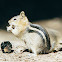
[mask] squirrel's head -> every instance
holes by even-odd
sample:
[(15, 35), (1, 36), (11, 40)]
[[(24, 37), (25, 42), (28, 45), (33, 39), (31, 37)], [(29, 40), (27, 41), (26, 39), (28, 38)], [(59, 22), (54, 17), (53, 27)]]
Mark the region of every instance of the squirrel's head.
[(21, 15), (15, 16), (8, 21), (8, 22), (10, 26), (8, 28), (7, 26), (7, 31), (9, 31), (13, 33), (14, 35), (18, 35), (18, 34), (26, 29), (29, 24), (28, 18), (26, 17), (24, 11), (23, 11), (19, 14)]

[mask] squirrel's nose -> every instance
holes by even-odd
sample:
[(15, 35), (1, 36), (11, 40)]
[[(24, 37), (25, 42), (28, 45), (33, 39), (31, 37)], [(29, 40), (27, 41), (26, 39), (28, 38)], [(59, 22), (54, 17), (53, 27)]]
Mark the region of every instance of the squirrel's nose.
[(10, 32), (12, 31), (7, 29), (8, 32)]
[(11, 28), (12, 29), (10, 25), (8, 28), (7, 26), (7, 31), (10, 32), (11, 32)]
[(11, 30), (8, 31), (11, 32)]

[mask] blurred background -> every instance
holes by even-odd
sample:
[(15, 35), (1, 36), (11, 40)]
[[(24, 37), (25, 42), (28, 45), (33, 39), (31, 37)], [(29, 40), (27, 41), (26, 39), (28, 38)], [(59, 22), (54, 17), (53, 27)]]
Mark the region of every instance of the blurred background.
[(54, 18), (58, 18), (56, 17), (61, 18), (62, 16), (62, 1), (56, 0), (0, 0), (0, 28), (5, 28), (6, 26), (7, 24), (8, 26), (7, 21), (14, 16), (18, 15), (21, 11), (25, 11), (26, 15), (30, 21), (31, 22), (36, 21), (37, 22), (39, 20), (45, 20)]

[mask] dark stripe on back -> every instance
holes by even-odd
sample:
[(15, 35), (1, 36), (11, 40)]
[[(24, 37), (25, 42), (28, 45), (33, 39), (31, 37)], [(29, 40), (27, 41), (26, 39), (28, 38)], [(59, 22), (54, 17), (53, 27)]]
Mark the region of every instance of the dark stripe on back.
[(37, 31), (29, 29), (28, 28), (28, 32), (31, 33), (38, 33), (36, 34), (40, 35), (41, 39), (42, 37), (43, 43), (44, 45), (45, 43), (45, 41), (42, 35), (42, 34)]
[(47, 29), (45, 29), (42, 27), (38, 25), (34, 24), (30, 24), (30, 26), (39, 30), (43, 32), (46, 38), (47, 42), (47, 47), (49, 50), (51, 46), (50, 43), (50, 39), (49, 35), (46, 30)]

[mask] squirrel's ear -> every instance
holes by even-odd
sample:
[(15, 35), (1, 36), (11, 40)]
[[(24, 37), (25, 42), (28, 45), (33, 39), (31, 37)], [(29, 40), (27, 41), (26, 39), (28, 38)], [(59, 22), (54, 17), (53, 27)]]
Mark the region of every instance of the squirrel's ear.
[(21, 19), (22, 18), (25, 17), (25, 12), (23, 10), (20, 14)]

